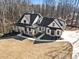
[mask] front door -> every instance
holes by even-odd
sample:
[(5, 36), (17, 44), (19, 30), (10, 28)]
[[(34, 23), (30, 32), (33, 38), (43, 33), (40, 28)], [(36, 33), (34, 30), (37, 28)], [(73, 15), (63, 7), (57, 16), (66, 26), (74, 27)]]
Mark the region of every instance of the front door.
[(54, 35), (54, 30), (52, 30), (51, 33), (51, 35)]

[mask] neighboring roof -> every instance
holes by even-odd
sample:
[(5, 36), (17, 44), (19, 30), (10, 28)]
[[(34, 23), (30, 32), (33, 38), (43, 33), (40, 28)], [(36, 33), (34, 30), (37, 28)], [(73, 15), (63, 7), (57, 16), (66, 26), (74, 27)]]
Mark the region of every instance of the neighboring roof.
[(61, 22), (60, 23), (60, 19), (58, 19), (58, 23), (59, 22), (61, 26), (63, 26)]
[(38, 15), (40, 16), (38, 17), (42, 17), (38, 14), (33, 13), (35, 14), (29, 13), (24, 13), (17, 23), (20, 23), (22, 19), (25, 15), (30, 15), (30, 23), (29, 23), (31, 26), (37, 16)]
[(37, 16), (39, 14), (31, 14), (30, 19), (30, 24), (32, 24)]
[(54, 18), (52, 18), (44, 17), (40, 24), (37, 25), (42, 26), (48, 26), (53, 20), (54, 22)]
[(65, 24), (65, 20), (61, 19), (58, 19), (58, 21), (62, 27), (62, 23), (60, 21), (64, 22)]
[[(48, 18), (48, 17), (44, 17), (40, 24), (38, 24), (39, 26), (49, 27), (50, 29), (63, 29), (60, 27), (60, 25), (62, 26), (62, 23), (60, 22), (60, 19), (57, 19), (58, 22), (59, 22), (59, 24), (55, 20), (56, 20), (55, 18)], [(59, 28), (56, 28), (56, 27), (50, 27), (48, 25), (51, 24), (54, 20), (56, 24), (59, 26)], [(59, 25), (59, 24), (61, 24)]]
[[(63, 30), (62, 25), (60, 24), (60, 21), (57, 19), (59, 23), (59, 24), (55, 21), (55, 23), (60, 27), (61, 30)], [(60, 25), (59, 24), (60, 24)]]

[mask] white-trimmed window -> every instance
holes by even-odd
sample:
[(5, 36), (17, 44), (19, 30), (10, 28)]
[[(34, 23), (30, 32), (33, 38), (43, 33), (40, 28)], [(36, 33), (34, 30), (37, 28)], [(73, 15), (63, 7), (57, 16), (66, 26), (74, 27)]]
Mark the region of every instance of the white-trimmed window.
[(47, 32), (50, 33), (50, 30), (48, 28)]
[(52, 30), (51, 33), (51, 35), (55, 35), (54, 32), (54, 30)]
[(27, 31), (27, 28), (25, 26), (25, 31)]
[(62, 33), (62, 31), (58, 29), (57, 29), (55, 33), (57, 35), (55, 36), (60, 36)]
[(51, 30), (48, 28), (46, 28), (46, 32), (47, 34), (51, 34)]
[(40, 32), (43, 31), (43, 27), (39, 27), (39, 30)]
[(61, 34), (60, 33), (60, 31), (57, 31), (57, 35)]
[(31, 28), (27, 28), (29, 29), (30, 32), (31, 30)]

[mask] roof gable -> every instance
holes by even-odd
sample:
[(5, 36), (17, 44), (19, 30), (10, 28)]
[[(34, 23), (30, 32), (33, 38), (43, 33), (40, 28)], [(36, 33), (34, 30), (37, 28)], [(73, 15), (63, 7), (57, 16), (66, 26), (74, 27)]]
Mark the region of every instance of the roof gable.
[(24, 20), (26, 20), (26, 24), (30, 24), (31, 25), (36, 23), (37, 21), (41, 16), (38, 14), (26, 13), (24, 13), (17, 23), (24, 23)]
[(60, 28), (56, 22), (54, 20), (52, 23), (48, 25), (49, 27)]
[(26, 22), (25, 21), (26, 24), (30, 24), (30, 15), (24, 15), (23, 19), (22, 17), (21, 23), (25, 23), (24, 22), (25, 20)]

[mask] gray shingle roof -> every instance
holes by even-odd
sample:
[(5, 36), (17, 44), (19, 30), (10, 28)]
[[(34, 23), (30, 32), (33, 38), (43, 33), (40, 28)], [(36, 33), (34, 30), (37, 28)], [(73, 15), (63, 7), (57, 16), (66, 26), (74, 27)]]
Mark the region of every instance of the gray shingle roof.
[(54, 21), (54, 18), (50, 18), (44, 17), (40, 24), (37, 25), (42, 26), (46, 26), (47, 27), (50, 23)]

